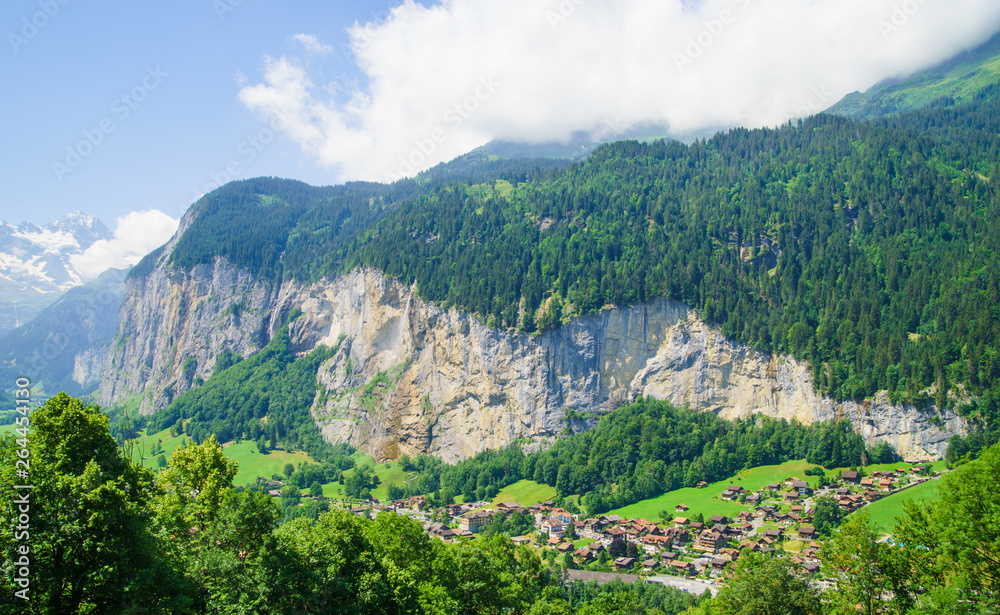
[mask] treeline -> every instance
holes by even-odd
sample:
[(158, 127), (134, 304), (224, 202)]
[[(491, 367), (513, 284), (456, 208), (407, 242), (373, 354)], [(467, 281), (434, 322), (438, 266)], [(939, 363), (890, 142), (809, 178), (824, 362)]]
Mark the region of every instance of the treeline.
[(435, 494), (437, 503), (449, 503), (460, 494), (466, 501), (491, 500), (501, 489), (524, 478), (555, 487), (560, 498), (579, 494), (588, 513), (597, 514), (683, 487), (694, 487), (700, 481), (715, 482), (750, 468), (800, 459), (831, 468), (891, 462), (899, 457), (889, 445), (868, 450), (861, 436), (855, 433), (848, 422), (827, 422), (807, 426), (759, 416), (733, 421), (724, 420), (711, 413), (675, 408), (670, 403), (646, 398), (602, 417), (595, 429), (558, 440), (549, 450), (525, 455), (519, 446), (483, 453), (450, 466), (420, 456), (413, 461), (412, 470), (420, 473), (419, 487), (402, 488), (398, 495)]
[(394, 514), (383, 514), (373, 521), (336, 510), (279, 524), (280, 512), (274, 500), (261, 491), (232, 489), (237, 463), (226, 459), (214, 438), (175, 450), (168, 467), (156, 477), (124, 454), (108, 429), (107, 416), (61, 393), (33, 412), (28, 447), (31, 464), (30, 521), (21, 520), (15, 461), (21, 447), (9, 434), (0, 441), (0, 523), (7, 527), (30, 526), (30, 536), (0, 533), (2, 610), (3, 614), (62, 615), (69, 613), (244, 614), (445, 615), (673, 615), (701, 601), (672, 588), (564, 586), (557, 570), (549, 569), (528, 547), (517, 547), (504, 534), (450, 545), (428, 536), (417, 522)]

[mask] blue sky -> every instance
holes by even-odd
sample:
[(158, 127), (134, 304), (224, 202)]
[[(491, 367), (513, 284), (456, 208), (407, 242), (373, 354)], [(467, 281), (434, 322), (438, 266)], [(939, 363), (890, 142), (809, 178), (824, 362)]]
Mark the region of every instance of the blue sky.
[[(98, 216), (112, 226), (116, 217), (133, 210), (156, 208), (175, 218), (235, 160), (244, 176), (271, 175), (295, 177), (316, 184), (335, 183), (333, 170), (317, 166), (292, 143), (273, 141), (250, 161), (247, 147), (239, 148), (267, 125), (237, 99), (239, 74), (257, 75), (264, 53), (279, 55), (297, 50), (290, 36), (303, 31), (319, 35), (338, 50), (347, 42), (346, 28), (357, 20), (368, 21), (386, 9), (386, 1), (284, 2), (261, 0), (220, 0), (141, 1), (51, 2), (58, 10), (31, 38), (23, 37), (24, 19), (32, 20), (42, 9), (37, 1), (10, 0), (0, 9), (4, 38), (0, 71), (9, 89), (1, 101), (7, 145), (0, 154), (7, 185), (0, 218), (13, 222), (27, 220), (41, 225), (77, 208)], [(89, 131), (94, 142), (105, 118), (114, 128), (84, 157), (68, 173), (54, 170), (54, 163), (66, 164), (67, 147), (76, 148)], [(365, 78), (341, 52), (324, 57), (322, 71), (352, 81)], [(148, 70), (160, 71), (160, 82), (147, 78)], [(141, 102), (128, 100), (135, 89)]]
[(272, 174), (324, 185), (352, 179), (388, 181), (450, 159), (494, 138), (533, 142), (564, 140), (580, 130), (605, 139), (636, 125), (658, 124), (681, 136), (735, 126), (769, 126), (824, 110), (849, 92), (933, 65), (986, 40), (1000, 28), (1000, 4), (993, 0), (453, 0), (404, 1), (145, 0), (141, 1), (7, 0), (0, 9), (3, 40), (0, 65), (6, 95), (0, 98), (7, 142), (0, 155), (5, 181), (0, 220), (45, 224), (74, 209), (97, 215), (111, 227), (124, 218), (120, 240), (131, 240), (131, 255), (161, 245), (175, 221), (200, 194), (227, 180)]

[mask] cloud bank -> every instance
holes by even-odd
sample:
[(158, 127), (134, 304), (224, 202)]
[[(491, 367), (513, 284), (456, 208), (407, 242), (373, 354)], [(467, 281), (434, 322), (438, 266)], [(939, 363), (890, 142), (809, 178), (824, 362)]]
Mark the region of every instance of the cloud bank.
[(136, 264), (145, 255), (167, 242), (177, 229), (179, 221), (158, 210), (133, 211), (117, 219), (112, 239), (97, 241), (81, 254), (72, 256), (69, 261), (81, 274), (85, 280), (91, 280), (110, 268), (122, 268)]
[[(579, 131), (608, 136), (645, 123), (668, 127), (670, 134), (681, 136), (739, 125), (753, 127), (774, 125), (825, 109), (849, 92), (866, 89), (886, 77), (902, 76), (933, 65), (982, 42), (1000, 28), (1000, 2), (984, 0), (446, 0), (428, 7), (408, 0), (377, 22), (356, 25), (348, 31), (355, 62), (369, 79), (365, 87), (322, 82), (321, 76), (296, 56), (264, 57), (263, 82), (240, 89), (239, 100), (267, 121), (279, 123), (285, 135), (318, 161), (335, 169), (339, 179), (391, 180), (445, 161), (496, 138), (528, 142), (565, 141)], [(330, 49), (313, 36), (299, 35), (294, 39), (311, 52)], [(336, 102), (329, 93), (348, 90), (349, 96)]]

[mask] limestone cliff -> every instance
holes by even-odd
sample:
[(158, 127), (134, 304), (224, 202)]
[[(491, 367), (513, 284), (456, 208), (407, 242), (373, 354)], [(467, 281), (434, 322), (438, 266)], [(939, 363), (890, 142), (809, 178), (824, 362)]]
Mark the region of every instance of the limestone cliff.
[(814, 394), (807, 366), (790, 357), (765, 354), (729, 340), (703, 322), (686, 305), (666, 300), (604, 310), (535, 336), (497, 331), (454, 309), (443, 310), (418, 298), (416, 290), (368, 269), (309, 285), (261, 281), (220, 261), (184, 273), (164, 265), (170, 246), (149, 276), (129, 280), (116, 341), (110, 352), (101, 389), (103, 403), (116, 403), (141, 393), (144, 413), (164, 406), (176, 395), (209, 376), (216, 356), (226, 348), (246, 356), (263, 347), (295, 306), (304, 312), (291, 326), (292, 341), (297, 353), (341, 342), (337, 353), (320, 367), (318, 377), (321, 387), (312, 414), (329, 442), (347, 441), (382, 459), (428, 451), (451, 461), (516, 441), (540, 445), (564, 432), (569, 408), (570, 429), (581, 430), (622, 402), (647, 395), (737, 418), (757, 413), (806, 422), (848, 417), (870, 443), (886, 439), (908, 459), (943, 456), (949, 436), (963, 430), (962, 421), (952, 413), (891, 405), (884, 394), (862, 404), (834, 402)]

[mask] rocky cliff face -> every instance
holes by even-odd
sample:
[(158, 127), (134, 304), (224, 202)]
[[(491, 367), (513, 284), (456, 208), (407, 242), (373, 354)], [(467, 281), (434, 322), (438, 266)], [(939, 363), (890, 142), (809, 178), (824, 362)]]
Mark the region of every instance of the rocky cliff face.
[(807, 367), (792, 358), (771, 356), (729, 341), (682, 304), (666, 300), (605, 310), (536, 336), (513, 334), (488, 328), (473, 317), (424, 302), (408, 287), (375, 271), (362, 270), (311, 285), (258, 281), (222, 262), (197, 267), (188, 274), (165, 267), (169, 245), (156, 269), (148, 277), (130, 280), (120, 314), (119, 331), (108, 358), (101, 387), (102, 403), (111, 404), (142, 394), (142, 411), (151, 412), (210, 375), (216, 356), (226, 348), (246, 356), (263, 347), (295, 306), (304, 313), (291, 324), (291, 336), (296, 351), (305, 353), (321, 344), (340, 348), (319, 370), (321, 389), (313, 408), (314, 417), (329, 442), (347, 441), (382, 459), (428, 451), (450, 461), (516, 441), (543, 445), (568, 428), (582, 430), (622, 402), (647, 395), (714, 412), (728, 418), (760, 414), (805, 422), (847, 417), (870, 442), (889, 440), (907, 459), (943, 456), (949, 436), (964, 429), (956, 415), (891, 405), (884, 394), (868, 402), (839, 404), (814, 394)]

